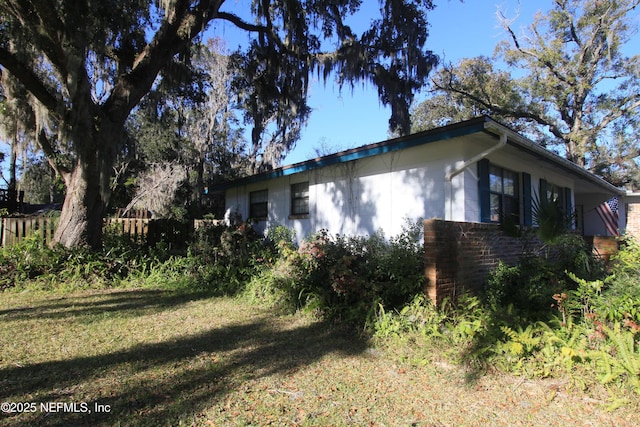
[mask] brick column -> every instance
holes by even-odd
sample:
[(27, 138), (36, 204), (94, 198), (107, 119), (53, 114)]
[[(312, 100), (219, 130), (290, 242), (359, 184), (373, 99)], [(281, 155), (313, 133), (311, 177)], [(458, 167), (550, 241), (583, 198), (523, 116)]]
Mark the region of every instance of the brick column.
[(446, 298), (454, 298), (456, 294), (457, 252), (457, 242), (458, 238), (451, 223), (440, 220), (432, 219), (424, 221), (425, 276), (426, 280), (425, 291), (427, 295), (436, 305), (440, 305)]
[(630, 202), (625, 206), (627, 207), (626, 214), (627, 219), (626, 230), (626, 234), (631, 236), (640, 241), (640, 203), (635, 202)]
[(522, 239), (506, 236), (496, 224), (455, 222), (431, 219), (424, 221), (425, 274), (426, 280), (425, 293), (437, 306), (447, 299), (454, 300), (466, 291), (476, 293), (481, 290), (489, 272), (497, 266), (500, 260), (511, 265), (516, 264), (523, 251), (523, 243)]

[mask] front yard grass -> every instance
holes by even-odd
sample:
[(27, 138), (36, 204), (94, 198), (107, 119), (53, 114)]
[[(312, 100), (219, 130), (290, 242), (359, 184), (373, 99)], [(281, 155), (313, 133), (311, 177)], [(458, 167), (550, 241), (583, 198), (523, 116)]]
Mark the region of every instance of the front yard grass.
[(373, 347), (365, 338), (304, 315), (282, 316), (233, 298), (216, 298), (201, 294), (143, 289), (91, 291), (71, 294), (0, 292), (0, 401), (4, 403), (0, 426), (159, 426), (163, 425), (232, 426), (347, 426), (395, 426), (574, 425), (623, 426), (636, 424), (640, 405), (634, 396), (623, 406), (612, 410), (605, 389), (601, 396), (583, 393), (561, 379), (533, 381), (500, 374), (488, 374), (472, 381), (463, 368), (436, 361), (420, 367), (398, 362), (394, 349)]

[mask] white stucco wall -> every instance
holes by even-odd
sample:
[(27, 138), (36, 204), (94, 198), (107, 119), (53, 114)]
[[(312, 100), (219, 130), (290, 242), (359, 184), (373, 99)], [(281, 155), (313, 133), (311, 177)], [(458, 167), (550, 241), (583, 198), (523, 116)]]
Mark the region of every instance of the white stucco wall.
[[(480, 207), (478, 187), (478, 164), (472, 163), (460, 170), (466, 161), (496, 145), (498, 138), (479, 133), (462, 137), (433, 142), (416, 147), (314, 169), (261, 182), (237, 186), (226, 191), (226, 207), (238, 211), (245, 220), (249, 213), (249, 195), (251, 191), (268, 190), (268, 220), (256, 223), (256, 228), (261, 231), (281, 224), (294, 229), (299, 241), (319, 229), (326, 229), (331, 233), (350, 235), (368, 235), (380, 229), (389, 237), (400, 233), (405, 218), (411, 220), (437, 218), (455, 221), (480, 222)], [(590, 198), (576, 192), (580, 178), (554, 165), (507, 145), (485, 156), (492, 164), (520, 173), (525, 172), (531, 175), (531, 194), (537, 199), (541, 179), (558, 186), (571, 189), (572, 204), (583, 217), (585, 234), (604, 234), (602, 223), (593, 208), (603, 201), (601, 195)], [(291, 218), (290, 213), (290, 188), (292, 184), (309, 181), (309, 215), (304, 218)], [(445, 180), (446, 173), (459, 170), (450, 181)]]
[[(238, 187), (226, 191), (226, 207), (238, 211), (245, 220), (249, 216), (249, 192), (267, 189), (269, 193), (269, 220), (256, 223), (256, 228), (262, 231), (267, 227), (283, 225), (294, 229), (299, 240), (324, 227), (328, 232), (349, 235), (367, 235), (381, 229), (387, 237), (399, 234), (404, 223), (403, 219), (416, 220), (420, 218), (446, 218), (445, 207), (444, 180), (445, 169), (455, 161), (456, 151), (451, 146), (462, 145), (460, 141), (450, 140), (445, 142), (437, 142), (396, 152), (361, 159)], [(290, 186), (295, 183), (309, 181), (310, 207), (308, 218), (300, 219), (290, 218)], [(464, 197), (458, 196), (461, 206), (455, 208), (454, 212), (464, 212)], [(462, 185), (463, 177), (456, 178), (456, 185)]]

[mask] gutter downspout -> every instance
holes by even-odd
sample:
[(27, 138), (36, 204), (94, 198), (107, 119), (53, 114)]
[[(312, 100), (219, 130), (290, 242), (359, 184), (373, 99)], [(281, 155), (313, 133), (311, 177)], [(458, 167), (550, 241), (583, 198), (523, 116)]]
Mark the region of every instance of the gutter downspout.
[(460, 166), (445, 174), (445, 182), (447, 185), (449, 192), (449, 220), (452, 220), (453, 214), (453, 188), (452, 179), (457, 175), (461, 173), (470, 166), (486, 157), (493, 152), (502, 148), (507, 144), (507, 135), (505, 131), (493, 126), (491, 126), (486, 128), (495, 131), (499, 136), (499, 140), (497, 144), (491, 147), (467, 160)]

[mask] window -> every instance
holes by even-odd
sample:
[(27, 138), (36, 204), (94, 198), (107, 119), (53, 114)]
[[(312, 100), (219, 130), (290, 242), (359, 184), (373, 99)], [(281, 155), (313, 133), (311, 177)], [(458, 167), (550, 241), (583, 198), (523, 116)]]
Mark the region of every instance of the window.
[(489, 177), (490, 191), (490, 220), (493, 222), (500, 222), (503, 216), (510, 216), (518, 225), (519, 221), (519, 203), (518, 190), (519, 186), (517, 173), (498, 167), (494, 165), (490, 165)]
[(303, 182), (291, 185), (291, 216), (304, 215), (308, 215), (309, 211), (309, 182)]
[(262, 190), (250, 192), (249, 197), (249, 217), (253, 219), (266, 219), (268, 216), (268, 190)]
[(560, 207), (564, 208), (564, 189), (556, 184), (545, 182), (545, 180), (541, 180), (540, 189), (542, 194), (546, 193), (546, 200), (550, 202), (557, 203)]
[(489, 170), (489, 220), (492, 222), (501, 222), (502, 218), (509, 216), (516, 224), (520, 224), (519, 217), (520, 206), (519, 201), (519, 182), (517, 173), (494, 165), (490, 165)]
[[(555, 203), (561, 209), (563, 213), (569, 216), (573, 216), (574, 212), (571, 189), (566, 187), (562, 187), (556, 184), (549, 182), (544, 179), (540, 179), (540, 195), (546, 195), (546, 200)], [(575, 222), (575, 218), (571, 218), (572, 226)]]

